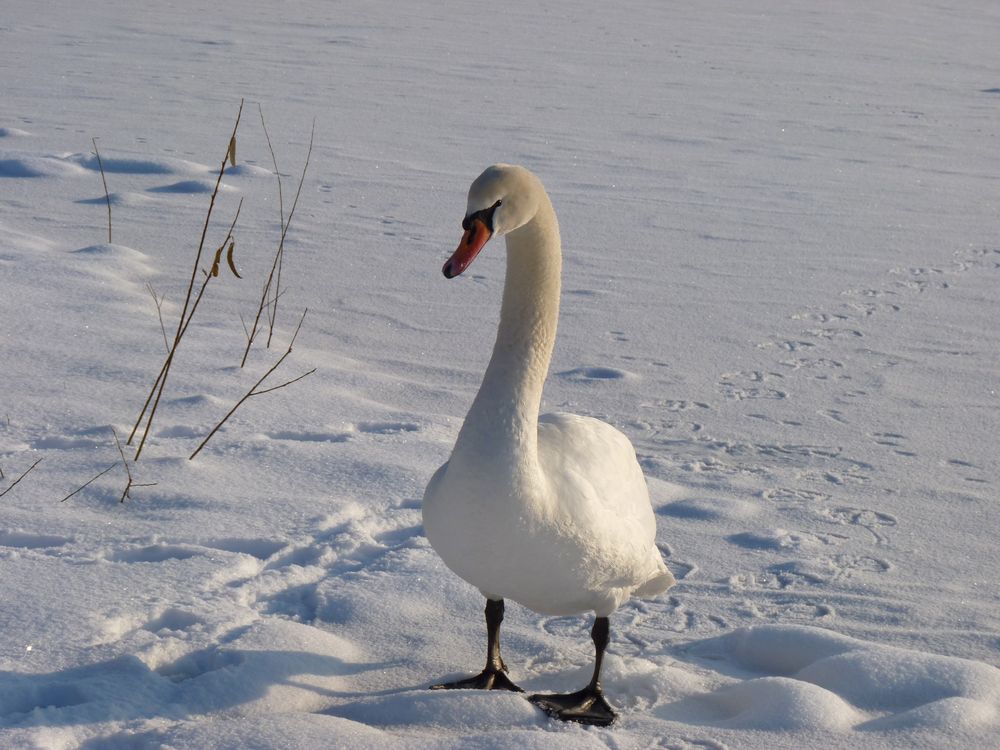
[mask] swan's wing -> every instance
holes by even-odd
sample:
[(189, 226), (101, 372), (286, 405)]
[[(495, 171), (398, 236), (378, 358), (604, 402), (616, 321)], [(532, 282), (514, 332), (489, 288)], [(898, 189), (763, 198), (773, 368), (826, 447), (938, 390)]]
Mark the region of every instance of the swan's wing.
[(622, 432), (599, 420), (565, 413), (543, 414), (539, 419), (539, 456), (544, 473), (552, 481), (559, 482), (559, 486), (553, 487), (566, 507), (582, 514), (598, 514), (611, 513), (622, 521), (640, 524), (650, 544), (655, 534), (655, 525), (647, 487), (632, 444)]
[(573, 528), (588, 551), (595, 583), (603, 578), (603, 584), (646, 589), (655, 594), (673, 583), (655, 546), (656, 524), (646, 484), (633, 447), (627, 437), (611, 426), (596, 419), (557, 413), (540, 416), (538, 432), (538, 455), (552, 492), (554, 515), (563, 517), (568, 528)]

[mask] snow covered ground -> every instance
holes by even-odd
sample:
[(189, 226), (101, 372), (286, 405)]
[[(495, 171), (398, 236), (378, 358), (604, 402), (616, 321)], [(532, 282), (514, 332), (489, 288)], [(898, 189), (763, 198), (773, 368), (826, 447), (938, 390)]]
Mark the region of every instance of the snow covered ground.
[[(1000, 727), (1000, 525), (998, 521), (1000, 93), (996, 3), (862, 2), (586, 2), (240, 3), (12, 2), (0, 14), (0, 467), (0, 746), (15, 748), (779, 748), (995, 747)], [(565, 251), (564, 310), (544, 407), (601, 416), (634, 440), (658, 513), (660, 545), (680, 583), (666, 595), (616, 612), (604, 686), (623, 716), (610, 730), (555, 724), (516, 694), (426, 691), (434, 680), (480, 670), (485, 646), (481, 596), (447, 571), (423, 538), (419, 506), (424, 484), (448, 453), (489, 356), (502, 286), (503, 248), (491, 245), (466, 276), (447, 282), (439, 268), (459, 239), (468, 183), (492, 161), (523, 163), (543, 177), (560, 217)], [(208, 244), (220, 241), (241, 197), (236, 256), (241, 275), (214, 279), (175, 361), (149, 444), (132, 471), (141, 487), (119, 504), (127, 478), (120, 465), (62, 504), (60, 499), (117, 460), (111, 429), (127, 435), (165, 354), (150, 284), (165, 297), (164, 318), (175, 327), (205, 211), (241, 97), (247, 98), (234, 169), (226, 174)], [(504, 627), (505, 656), (521, 686), (544, 691), (581, 687), (593, 663), (588, 617), (541, 617), (510, 604)], [(279, 234), (277, 188), (256, 105), (262, 105), (290, 200), (315, 118), (317, 141), (287, 248), (276, 342), (255, 348), (242, 371), (242, 317), (252, 316)], [(304, 307), (310, 312), (280, 378), (317, 370), (292, 386), (248, 401), (193, 462), (186, 456), (282, 352)], [(112, 198), (114, 244), (106, 244), (107, 206), (90, 138), (97, 137)]]

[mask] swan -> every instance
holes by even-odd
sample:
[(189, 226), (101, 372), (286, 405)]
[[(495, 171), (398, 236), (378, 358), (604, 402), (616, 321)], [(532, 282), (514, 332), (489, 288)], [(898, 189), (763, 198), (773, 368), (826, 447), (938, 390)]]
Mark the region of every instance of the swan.
[(618, 716), (604, 696), (600, 680), (601, 664), (610, 636), (609, 615), (631, 596), (652, 597), (676, 583), (654, 543), (656, 526), (646, 484), (632, 444), (624, 434), (597, 419), (562, 413), (539, 415), (541, 396), (555, 340), (560, 296), (561, 244), (556, 214), (541, 181), (526, 168), (498, 163), (486, 169), (470, 186), (461, 244), (443, 266), (444, 277), (453, 278), (465, 271), (492, 236), (506, 237), (507, 269), (496, 342), (481, 385), (458, 436), (449, 460), (434, 473), (426, 488), (422, 508), (426, 536), (447, 567), (486, 596), (487, 662), (482, 674), (432, 687), (523, 690), (511, 681), (500, 651), (499, 633), (506, 598), (545, 615), (596, 614), (591, 635), (596, 653), (591, 683), (576, 693), (531, 695), (528, 700), (558, 719), (607, 726)]

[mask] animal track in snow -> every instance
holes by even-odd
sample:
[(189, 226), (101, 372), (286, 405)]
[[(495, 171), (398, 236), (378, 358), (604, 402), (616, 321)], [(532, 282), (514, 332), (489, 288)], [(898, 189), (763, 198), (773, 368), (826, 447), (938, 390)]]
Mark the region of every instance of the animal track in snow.
[(785, 351), (796, 352), (815, 348), (816, 344), (813, 342), (799, 340), (785, 339), (787, 340), (770, 341), (758, 344), (757, 348), (765, 349), (772, 348), (777, 348)]
[(345, 442), (352, 439), (352, 433), (348, 432), (318, 432), (304, 431), (285, 430), (264, 433), (267, 438), (280, 441), (331, 443)]
[(984, 473), (982, 467), (976, 465), (970, 462), (955, 458), (945, 460), (945, 465), (963, 474), (962, 478), (964, 481), (976, 484), (990, 484), (990, 480), (982, 476), (971, 476), (972, 472)]
[(596, 382), (614, 380), (618, 380), (635, 377), (632, 373), (615, 368), (599, 366), (584, 366), (557, 373), (558, 376), (574, 382)]
[(840, 370), (844, 368), (844, 364), (838, 360), (827, 358), (821, 358), (799, 357), (795, 358), (782, 360), (778, 363), (793, 370)]
[(175, 608), (168, 608), (144, 624), (141, 628), (155, 634), (165, 631), (181, 632), (205, 624), (205, 620), (189, 612)]
[(116, 551), (107, 556), (107, 559), (113, 562), (128, 563), (157, 563), (172, 560), (184, 560), (204, 554), (199, 550), (184, 546), (167, 544), (153, 544), (147, 546), (125, 549)]
[(240, 665), (245, 661), (245, 657), (240, 653), (222, 650), (215, 646), (187, 654), (175, 661), (154, 667), (153, 671), (175, 683), (185, 682), (211, 672)]
[(852, 525), (867, 529), (872, 535), (877, 544), (886, 544), (890, 538), (882, 529), (897, 526), (897, 519), (890, 514), (863, 508), (849, 507), (837, 507), (835, 508), (824, 508), (818, 512), (832, 522), (844, 525)]
[(263, 561), (268, 559), (287, 546), (286, 542), (262, 538), (217, 538), (202, 543), (206, 546), (228, 552), (249, 555)]
[(828, 604), (807, 599), (789, 598), (777, 598), (772, 600), (744, 601), (743, 608), (745, 614), (753, 618), (785, 622), (813, 622), (837, 616), (834, 608)]
[(849, 424), (849, 420), (844, 415), (841, 411), (833, 409), (819, 410), (817, 413), (824, 417), (840, 424)]
[(882, 559), (865, 555), (853, 555), (844, 554), (831, 557), (810, 558), (803, 560), (795, 560), (770, 566), (767, 571), (773, 584), (772, 588), (786, 589), (800, 586), (821, 585), (852, 578), (856, 575), (870, 573), (881, 574), (892, 570), (892, 564)]
[(753, 515), (759, 512), (759, 508), (753, 503), (737, 499), (709, 497), (705, 498), (690, 498), (666, 504), (657, 509), (658, 514), (679, 518), (700, 521), (713, 521), (742, 519)]
[(708, 410), (711, 408), (707, 403), (691, 401), (667, 399), (669, 400), (658, 401), (654, 402), (653, 407), (662, 408), (671, 412), (678, 412), (692, 410)]
[(94, 448), (107, 446), (111, 438), (111, 429), (109, 425), (70, 431), (61, 435), (46, 435), (33, 440), (30, 444), (31, 448), (36, 450), (51, 449), (65, 450), (83, 448)]
[(415, 432), (421, 429), (420, 425), (409, 422), (393, 422), (361, 422), (356, 425), (357, 432), (380, 435), (390, 435), (408, 432)]
[(823, 503), (828, 502), (832, 497), (828, 494), (808, 489), (790, 488), (779, 487), (762, 491), (761, 496), (766, 500), (787, 505), (798, 505)]
[(74, 541), (72, 538), (54, 535), (38, 534), (6, 529), (0, 529), (0, 546), (13, 548), (28, 549), (44, 549), (62, 547)]
[(883, 432), (875, 432), (868, 436), (878, 445), (894, 449), (894, 453), (901, 456), (908, 457), (916, 457), (916, 453), (905, 448), (907, 437), (899, 433)]
[(742, 532), (726, 537), (727, 541), (742, 547), (753, 549), (786, 550), (798, 550), (804, 548), (817, 548), (842, 542), (846, 537), (836, 534), (816, 534), (805, 531), (792, 531), (779, 528), (758, 532)]
[(862, 332), (855, 329), (843, 328), (814, 328), (803, 332), (816, 338), (827, 339), (843, 338), (852, 339), (861, 338), (865, 336)]
[[(880, 312), (898, 312), (902, 309), (900, 305), (892, 303), (856, 302), (850, 302), (846, 305), (859, 314), (866, 318), (870, 317)], [(843, 294), (849, 294), (848, 291)]]
[(717, 384), (720, 389), (727, 398), (735, 400), (763, 399), (784, 400), (788, 395), (785, 391), (763, 385), (775, 379), (783, 379), (784, 376), (778, 373), (767, 373), (760, 371), (743, 371), (731, 373), (724, 373)]
[(843, 314), (807, 311), (794, 314), (790, 317), (794, 320), (806, 320), (823, 324), (828, 323), (848, 320), (850, 316)]
[(348, 425), (346, 430), (310, 431), (285, 430), (263, 433), (267, 438), (282, 441), (336, 443), (346, 442), (353, 440), (360, 434), (364, 435), (387, 436), (420, 431), (422, 426), (413, 422), (379, 421), (361, 422), (354, 425)]

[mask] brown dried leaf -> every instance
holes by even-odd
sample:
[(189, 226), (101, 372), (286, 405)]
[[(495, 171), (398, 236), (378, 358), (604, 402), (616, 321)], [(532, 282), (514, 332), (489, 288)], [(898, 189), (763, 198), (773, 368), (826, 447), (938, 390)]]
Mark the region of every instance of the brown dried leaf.
[(235, 135), (231, 137), (229, 145), (228, 156), (231, 166), (236, 167), (236, 139)]

